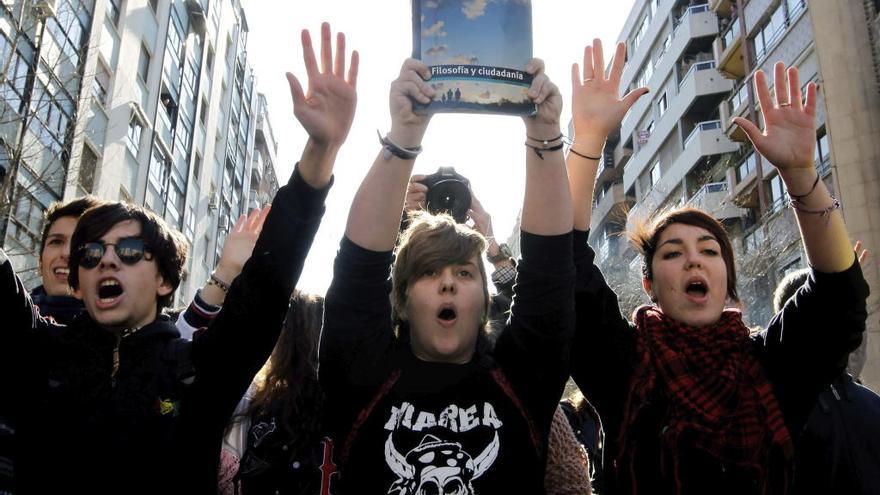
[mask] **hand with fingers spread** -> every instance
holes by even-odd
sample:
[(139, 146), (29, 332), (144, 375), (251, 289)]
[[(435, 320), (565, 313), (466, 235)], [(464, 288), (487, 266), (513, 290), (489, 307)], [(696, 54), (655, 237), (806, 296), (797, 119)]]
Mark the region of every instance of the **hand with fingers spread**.
[(303, 30), (301, 34), (303, 56), (308, 78), (308, 92), (306, 93), (297, 77), (291, 73), (286, 73), (292, 95), (295, 115), (308, 133), (310, 138), (320, 145), (331, 147), (342, 145), (351, 127), (355, 111), (357, 98), (356, 85), (359, 61), (358, 51), (352, 52), (347, 78), (345, 73), (346, 57), (345, 37), (343, 33), (337, 33), (335, 60), (332, 53), (330, 24), (324, 22), (321, 28), (321, 65), (319, 69), (308, 30)]
[[(270, 210), (270, 205), (261, 209), (257, 207), (247, 215), (242, 214), (226, 237), (221, 255), (212, 275), (225, 284), (229, 285), (241, 272), (245, 264), (251, 256), (255, 245)], [(208, 304), (218, 306), (223, 304), (227, 292), (214, 283), (208, 282), (201, 291), (201, 299)]]
[(425, 176), (420, 174), (416, 174), (411, 176), (408, 186), (407, 191), (404, 208), (404, 212), (416, 211), (425, 209), (426, 203), (425, 204), (428, 187), (420, 181), (425, 180)]
[(429, 68), (422, 61), (410, 58), (405, 61), (402, 67), (398, 78), (391, 84), (389, 101), (392, 124), (389, 136), (394, 143), (405, 148), (414, 148), (419, 146), (430, 121), (430, 114), (420, 115), (414, 112), (414, 101), (423, 104), (429, 103), (435, 94), (435, 90), (426, 82), (431, 76)]
[(771, 97), (764, 72), (759, 70), (754, 77), (755, 88), (761, 107), (765, 128), (763, 132), (753, 123), (742, 117), (736, 117), (733, 121), (745, 131), (755, 148), (774, 166), (782, 172), (804, 172), (808, 179), (815, 177), (814, 164), (814, 155), (816, 143), (816, 86), (812, 82), (807, 85), (806, 101), (803, 100), (798, 71), (796, 67), (791, 67), (786, 71), (783, 62), (777, 62), (774, 67), (774, 80), (775, 98)]
[(577, 151), (597, 157), (608, 135), (619, 126), (625, 114), (635, 103), (638, 99), (650, 91), (647, 87), (638, 88), (620, 98), (620, 83), (625, 61), (625, 43), (618, 43), (609, 74), (605, 74), (602, 42), (598, 39), (594, 39), (593, 44), (585, 47), (583, 59), (583, 74), (577, 62), (572, 65), (572, 117), (576, 143), (582, 144)]
[(549, 78), (545, 72), (545, 65), (543, 60), (534, 57), (527, 63), (525, 71), (533, 76), (532, 83), (527, 93), (529, 97), (536, 105), (536, 115), (529, 117), (523, 117), (527, 130), (527, 134), (539, 140), (547, 140), (557, 137), (560, 125), (560, 117), (563, 104), (559, 89)]

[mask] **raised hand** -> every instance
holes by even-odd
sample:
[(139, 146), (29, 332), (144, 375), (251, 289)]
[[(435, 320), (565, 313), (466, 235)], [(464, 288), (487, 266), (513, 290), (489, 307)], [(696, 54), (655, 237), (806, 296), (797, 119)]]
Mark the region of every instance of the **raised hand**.
[[(583, 74), (578, 64), (574, 63), (571, 68), (572, 88), (572, 117), (576, 141), (585, 145), (592, 144), (594, 149), (598, 144), (600, 150), (608, 135), (619, 126), (625, 114), (635, 103), (638, 99), (650, 91), (647, 87), (636, 88), (621, 98), (619, 86), (624, 66), (626, 49), (624, 43), (618, 43), (610, 71), (606, 78), (602, 42), (598, 39), (594, 39), (593, 44), (585, 47), (583, 59)], [(595, 149), (585, 150), (581, 152), (597, 153)]]
[(398, 78), (392, 82), (390, 89), (389, 102), (392, 123), (392, 127), (389, 134), (392, 141), (396, 144), (405, 148), (413, 148), (419, 146), (430, 121), (430, 114), (420, 115), (414, 112), (413, 101), (424, 104), (428, 104), (436, 92), (426, 81), (431, 77), (429, 68), (421, 61), (410, 58), (405, 61), (402, 67)]
[(761, 107), (765, 128), (763, 132), (753, 123), (742, 117), (736, 117), (733, 121), (744, 130), (755, 148), (774, 166), (781, 172), (810, 172), (805, 175), (810, 179), (815, 178), (814, 165), (814, 157), (816, 142), (815, 118), (816, 114), (816, 86), (812, 82), (807, 85), (806, 102), (803, 102), (801, 87), (797, 68), (791, 67), (786, 71), (783, 62), (777, 62), (774, 67), (774, 79), (775, 99), (771, 97), (764, 72), (759, 70), (754, 77), (755, 88)]
[(303, 30), (301, 34), (303, 54), (308, 80), (308, 93), (304, 92), (301, 82), (291, 72), (286, 74), (289, 84), (294, 106), (294, 114), (316, 144), (327, 147), (338, 147), (343, 143), (351, 127), (356, 107), (356, 87), (359, 59), (358, 51), (353, 51), (346, 78), (346, 64), (345, 37), (343, 33), (337, 33), (335, 61), (332, 54), (330, 25), (325, 22), (321, 28), (321, 65), (319, 69), (308, 30)]
[(244, 265), (251, 256), (255, 244), (271, 207), (267, 206), (261, 209), (257, 207), (247, 215), (241, 215), (227, 236), (224, 245), (215, 274), (229, 284), (241, 272)]
[(542, 59), (534, 58), (527, 63), (525, 71), (533, 76), (532, 84), (528, 91), (528, 95), (536, 105), (537, 109), (536, 114), (530, 117), (523, 117), (528, 134), (539, 140), (552, 139), (557, 136), (560, 124), (560, 116), (562, 108), (562, 98), (558, 88), (549, 78), (544, 71), (546, 67)]
[(471, 205), (468, 214), (473, 223), (472, 228), (491, 241), (494, 237), (494, 235), (491, 218), (490, 214), (486, 211), (476, 196), (475, 196), (471, 190)]

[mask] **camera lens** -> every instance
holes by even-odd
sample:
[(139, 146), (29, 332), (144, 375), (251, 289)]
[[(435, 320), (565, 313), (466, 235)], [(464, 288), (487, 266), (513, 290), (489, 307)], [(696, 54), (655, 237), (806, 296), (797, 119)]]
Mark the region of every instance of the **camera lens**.
[(431, 187), (427, 193), (427, 207), (428, 211), (435, 214), (443, 212), (448, 213), (459, 223), (463, 223), (467, 218), (467, 212), (470, 206), (471, 196), (466, 184), (459, 180), (453, 179), (448, 179), (439, 181)]

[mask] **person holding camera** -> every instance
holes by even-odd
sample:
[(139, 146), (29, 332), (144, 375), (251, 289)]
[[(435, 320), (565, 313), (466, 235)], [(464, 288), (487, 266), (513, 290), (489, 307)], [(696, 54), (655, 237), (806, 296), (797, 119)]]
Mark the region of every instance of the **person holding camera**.
[(480, 257), (487, 243), (482, 235), (444, 215), (416, 214), (395, 249), (406, 188), (431, 116), (414, 113), (414, 102), (427, 103), (433, 95), (428, 67), (418, 60), (408, 59), (390, 90), (392, 128), (381, 142), (382, 148), (355, 196), (327, 295), (320, 355), (320, 379), (326, 395), (327, 425), (335, 446), (335, 462), (341, 473), (337, 493), (421, 493), (425, 491), (480, 493), (542, 493), (549, 427), (568, 373), (568, 347), (573, 331), (572, 213), (568, 181), (561, 151), (560, 123), (561, 95), (543, 71), (543, 62), (534, 58), (526, 69), (535, 76), (528, 93), (538, 107), (536, 117), (526, 118), (526, 189), (522, 218), (522, 259), (519, 263), (514, 311), (491, 351), (485, 333), (489, 315), (488, 281)]

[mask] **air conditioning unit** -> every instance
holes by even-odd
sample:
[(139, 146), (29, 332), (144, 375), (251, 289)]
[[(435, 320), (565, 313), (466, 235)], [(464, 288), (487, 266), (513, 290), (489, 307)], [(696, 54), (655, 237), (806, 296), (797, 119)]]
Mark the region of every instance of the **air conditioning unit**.
[(208, 210), (210, 211), (214, 211), (218, 209), (219, 207), (219, 193), (217, 192), (213, 192), (210, 197), (208, 205)]
[(31, 7), (36, 14), (40, 17), (45, 19), (50, 17), (54, 18), (56, 17), (55, 8), (55, 0), (32, 0), (32, 4)]

